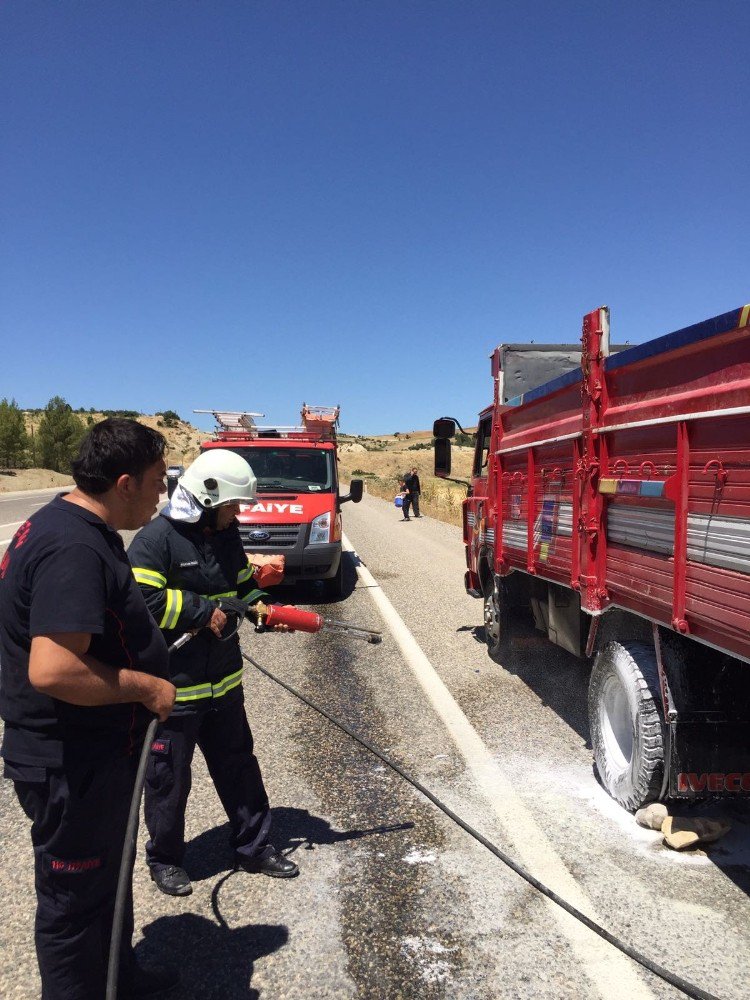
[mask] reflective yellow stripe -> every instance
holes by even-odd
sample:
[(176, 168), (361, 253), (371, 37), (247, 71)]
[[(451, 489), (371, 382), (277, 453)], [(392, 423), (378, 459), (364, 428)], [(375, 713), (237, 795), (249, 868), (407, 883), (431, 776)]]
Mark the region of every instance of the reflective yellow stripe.
[(177, 688), (176, 702), (187, 702), (212, 697), (212, 687), (210, 683), (189, 687)]
[(743, 306), (740, 318), (739, 327), (750, 325), (750, 304)]
[(177, 688), (176, 701), (184, 703), (212, 697), (219, 698), (223, 696), (240, 685), (242, 681), (243, 669), (224, 677), (218, 684), (207, 683), (189, 687)]
[(241, 684), (243, 670), (242, 669), (223, 678), (217, 685), (212, 685), (213, 697), (217, 698), (224, 695)]
[(231, 590), (223, 593), (203, 595), (200, 596), (204, 598), (210, 600), (216, 600), (222, 597), (232, 597), (237, 596), (237, 590)]
[(134, 567), (132, 571), (137, 582), (146, 585), (161, 589), (165, 588), (167, 582), (166, 577), (160, 573), (154, 570), (142, 567)]
[(168, 623), (167, 629), (176, 629), (179, 616), (182, 610), (183, 602), (182, 591), (178, 590), (175, 590), (171, 592), (174, 596), (174, 609), (172, 617)]
[(165, 608), (161, 619), (159, 622), (159, 627), (167, 630), (176, 628), (178, 618), (181, 611), (183, 603), (182, 593), (180, 590), (168, 589), (165, 591), (166, 601)]
[(249, 565), (249, 566), (239, 572), (237, 577), (237, 581), (238, 585), (250, 579), (253, 575), (256, 569), (253, 565)]
[(166, 599), (163, 614), (158, 624), (160, 628), (166, 628), (166, 623), (171, 613), (173, 604), (173, 590), (167, 590), (165, 595)]

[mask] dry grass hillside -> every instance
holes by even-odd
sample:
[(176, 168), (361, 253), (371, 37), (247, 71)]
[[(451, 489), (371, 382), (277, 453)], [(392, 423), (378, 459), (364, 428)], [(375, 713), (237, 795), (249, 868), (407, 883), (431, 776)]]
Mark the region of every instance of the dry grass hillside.
[[(432, 436), (430, 431), (406, 431), (398, 434), (371, 436), (341, 435), (339, 451), (340, 478), (345, 482), (354, 477), (364, 478), (366, 492), (391, 501), (397, 492), (402, 475), (413, 466), (417, 467), (422, 488), (421, 503), (425, 514), (456, 524), (460, 523), (461, 503), (465, 496), (465, 486), (434, 478)], [(178, 421), (172, 426), (166, 426), (161, 416), (141, 415), (138, 421), (160, 431), (168, 441), (167, 463), (187, 465), (198, 455), (200, 443), (210, 437), (210, 433), (197, 428), (186, 421)], [(0, 474), (0, 493), (69, 485), (70, 477), (45, 469), (18, 469), (13, 476)], [(473, 449), (453, 445), (453, 475), (459, 479), (469, 479)], [(26, 414), (27, 431), (36, 435), (41, 414)], [(82, 414), (84, 424), (92, 424), (104, 418), (102, 413)]]
[[(188, 464), (198, 455), (200, 443), (211, 436), (208, 432), (196, 428), (186, 421), (178, 421), (172, 426), (166, 426), (161, 416), (141, 415), (138, 419), (140, 423), (158, 430), (164, 435), (167, 441), (167, 464)], [(14, 475), (0, 474), (0, 493), (56, 487), (62, 487), (73, 484), (70, 476), (41, 468), (11, 470)], [(27, 432), (36, 436), (42, 413), (24, 413)], [(102, 413), (78, 414), (86, 427), (105, 418)]]
[[(442, 520), (457, 524), (461, 523), (461, 503), (467, 494), (464, 486), (433, 477), (433, 463), (432, 434), (428, 431), (410, 431), (394, 435), (373, 436), (371, 437), (342, 435), (339, 450), (339, 466), (342, 480), (357, 477), (364, 478), (366, 492), (392, 501), (397, 492), (401, 478), (406, 471), (415, 466), (418, 471), (421, 487), (421, 507), (424, 513)], [(473, 453), (473, 448), (453, 446), (452, 475), (459, 479), (469, 479)]]

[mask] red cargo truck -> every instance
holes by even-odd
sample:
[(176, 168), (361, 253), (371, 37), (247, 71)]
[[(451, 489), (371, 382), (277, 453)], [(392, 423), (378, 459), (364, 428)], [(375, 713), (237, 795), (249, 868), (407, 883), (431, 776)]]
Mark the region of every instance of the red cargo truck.
[[(668, 797), (750, 793), (750, 305), (634, 347), (609, 350), (609, 310), (601, 307), (585, 316), (580, 346), (502, 345), (491, 354), (494, 400), (480, 415), (471, 485), (463, 507), (467, 592), (483, 600), (485, 632), (490, 655), (501, 662), (513, 656), (513, 629), (524, 621), (576, 656), (590, 658), (589, 713), (594, 760), (603, 786), (629, 810)], [(434, 426), (436, 475), (450, 476), (450, 442), (457, 421), (442, 417)]]
[(309, 406), (303, 403), (300, 426), (258, 426), (254, 420), (264, 414), (212, 410), (195, 412), (212, 413), (218, 424), (213, 439), (202, 444), (201, 449), (224, 448), (237, 452), (249, 463), (257, 479), (257, 503), (242, 507), (238, 518), (244, 547), (249, 552), (285, 555), (285, 582), (322, 581), (326, 595), (333, 599), (343, 597), (342, 533), (341, 504), (347, 501), (360, 502), (363, 489), (362, 479), (351, 480), (349, 494), (339, 495), (336, 431), (340, 407)]

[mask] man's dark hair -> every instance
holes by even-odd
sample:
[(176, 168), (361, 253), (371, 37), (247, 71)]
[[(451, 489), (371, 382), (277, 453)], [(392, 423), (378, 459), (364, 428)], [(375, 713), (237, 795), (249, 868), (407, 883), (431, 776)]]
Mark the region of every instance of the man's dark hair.
[(164, 456), (166, 441), (160, 433), (133, 420), (121, 418), (109, 418), (95, 425), (82, 441), (77, 458), (72, 463), (72, 472), (75, 483), (84, 493), (94, 496), (107, 492), (122, 474), (127, 474), (137, 477)]

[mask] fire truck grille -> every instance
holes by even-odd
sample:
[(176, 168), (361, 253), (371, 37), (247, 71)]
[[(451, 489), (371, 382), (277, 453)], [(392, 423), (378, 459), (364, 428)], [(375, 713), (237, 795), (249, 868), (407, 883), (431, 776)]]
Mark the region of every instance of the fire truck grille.
[[(244, 547), (251, 549), (255, 547), (259, 549), (264, 547), (283, 548), (292, 548), (296, 545), (302, 524), (254, 524), (246, 526), (240, 526), (240, 534)], [(269, 537), (265, 539), (260, 539), (252, 535), (257, 532), (267, 532)]]

